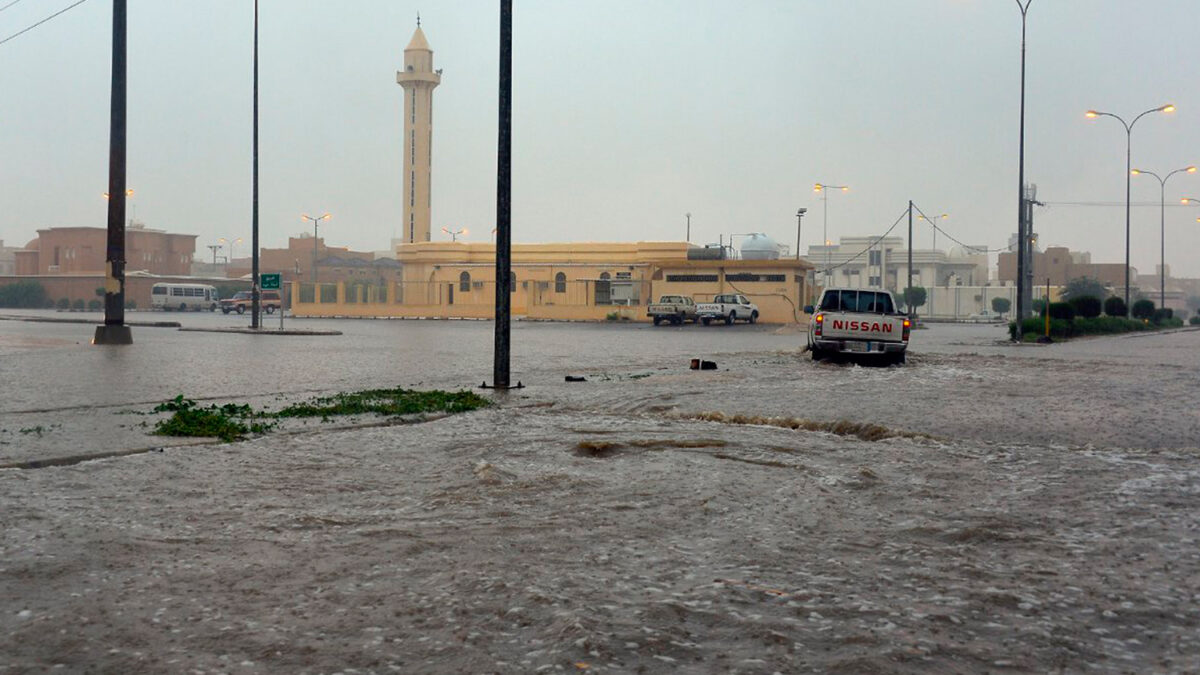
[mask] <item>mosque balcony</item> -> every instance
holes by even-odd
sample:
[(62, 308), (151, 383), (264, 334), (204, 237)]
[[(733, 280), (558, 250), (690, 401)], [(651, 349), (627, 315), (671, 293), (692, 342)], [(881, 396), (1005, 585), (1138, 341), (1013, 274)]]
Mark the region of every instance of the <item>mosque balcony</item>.
[(397, 83), (402, 85), (408, 83), (418, 83), (423, 82), (436, 86), (440, 84), (440, 75), (434, 72), (401, 71), (397, 71)]

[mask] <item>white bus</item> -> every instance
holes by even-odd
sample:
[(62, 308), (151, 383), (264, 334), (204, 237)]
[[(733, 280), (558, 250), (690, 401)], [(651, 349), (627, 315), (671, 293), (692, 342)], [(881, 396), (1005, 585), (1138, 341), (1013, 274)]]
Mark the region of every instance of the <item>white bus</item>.
[(167, 311), (176, 310), (182, 311), (193, 310), (199, 311), (203, 310), (214, 311), (218, 308), (218, 293), (215, 287), (210, 285), (179, 283), (155, 283), (152, 288), (151, 308)]

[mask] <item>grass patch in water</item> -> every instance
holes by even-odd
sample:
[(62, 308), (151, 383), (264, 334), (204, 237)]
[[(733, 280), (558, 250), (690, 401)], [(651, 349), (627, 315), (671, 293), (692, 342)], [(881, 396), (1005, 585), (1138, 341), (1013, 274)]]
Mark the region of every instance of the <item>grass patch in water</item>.
[(368, 390), (315, 398), (307, 402), (288, 406), (276, 412), (259, 411), (246, 404), (232, 403), (203, 407), (181, 395), (154, 408), (155, 413), (170, 412), (172, 416), (156, 423), (154, 431), (156, 435), (188, 437), (215, 437), (228, 442), (238, 440), (249, 434), (265, 434), (276, 425), (266, 419), (321, 417), (324, 422), (335, 416), (370, 414), (397, 416), (425, 413), (456, 413), (474, 410), (491, 404), (489, 400), (470, 392), (418, 391), (397, 388)]
[(490, 401), (472, 392), (419, 391), (396, 388), (392, 389), (378, 389), (347, 393), (339, 393), (332, 396), (315, 398), (308, 402), (288, 406), (271, 415), (281, 418), (306, 417), (321, 417), (325, 419), (339, 415), (378, 414), (392, 416), (437, 412), (454, 413), (471, 411), (489, 405)]

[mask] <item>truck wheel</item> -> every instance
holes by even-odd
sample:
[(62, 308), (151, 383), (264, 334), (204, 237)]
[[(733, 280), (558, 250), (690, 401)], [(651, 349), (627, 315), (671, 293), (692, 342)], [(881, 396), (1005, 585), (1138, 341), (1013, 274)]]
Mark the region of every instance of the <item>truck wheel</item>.
[(662, 316), (654, 316), (653, 319), (653, 323), (656, 327), (657, 326), (661, 325), (662, 320)]
[(825, 359), (825, 352), (822, 350), (815, 348), (811, 348), (811, 357), (813, 361), (820, 361)]
[(266, 305), (265, 308), (265, 313), (269, 315), (273, 313), (274, 309), (274, 307), (270, 305)]
[(680, 316), (674, 316), (671, 321), (673, 325), (682, 325), (683, 323), (683, 318)]
[(236, 309), (236, 310), (239, 315), (244, 314), (245, 310), (245, 305), (238, 305)]
[(755, 311), (751, 314), (749, 321), (749, 323), (753, 324), (756, 323), (758, 317), (758, 313), (759, 312)]
[(706, 326), (710, 325), (711, 320), (709, 317), (705, 317), (701, 319), (702, 324)]
[(185, 303), (181, 303), (179, 307), (179, 311), (182, 312), (186, 312), (187, 308), (186, 304)]
[(215, 312), (217, 308), (217, 306), (215, 303), (210, 305), (210, 312)]
[(221, 310), (226, 315), (230, 313), (230, 308), (226, 307), (222, 307)]
[(736, 319), (736, 312), (731, 312), (725, 318), (725, 325), (731, 325)]
[(905, 364), (906, 360), (906, 356), (905, 352), (898, 352), (893, 355), (890, 362), (894, 365), (901, 365)]

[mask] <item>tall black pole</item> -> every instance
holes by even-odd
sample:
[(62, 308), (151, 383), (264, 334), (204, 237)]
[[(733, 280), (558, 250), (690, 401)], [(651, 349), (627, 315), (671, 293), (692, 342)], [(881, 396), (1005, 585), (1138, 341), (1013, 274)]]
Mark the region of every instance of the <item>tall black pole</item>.
[(914, 309), (910, 300), (909, 295), (915, 292), (911, 290), (913, 286), (913, 202), (909, 199), (908, 208), (908, 230), (907, 285), (905, 301), (909, 318), (912, 319), (915, 315)]
[(1017, 294), (1016, 321), (1015, 337), (1018, 342), (1022, 339), (1022, 325), (1029, 311), (1025, 301), (1029, 262), (1026, 242), (1029, 237), (1029, 228), (1026, 218), (1024, 175), (1025, 98), (1026, 50), (1026, 18), (1028, 8), (1032, 0), (1025, 0), (1023, 5), (1021, 0), (1017, 0), (1022, 18), (1020, 87), (1019, 163), (1018, 190)]
[(1131, 279), (1130, 272), (1130, 234), (1131, 230), (1130, 223), (1131, 175), (1131, 134), (1132, 124), (1126, 127), (1127, 133), (1127, 164), (1125, 172), (1126, 182), (1126, 231), (1125, 254), (1125, 288), (1126, 318), (1131, 317), (1130, 294)]
[(98, 344), (131, 344), (132, 338), (128, 326), (124, 325), (126, 166), (127, 41), (126, 37), (127, 15), (127, 0), (113, 0), (113, 23), (110, 122), (110, 150), (106, 252), (107, 272), (105, 282), (105, 324), (96, 328), (93, 343)]
[(512, 11), (512, 0), (500, 0), (499, 90), (498, 137), (496, 239), (495, 327), (493, 384), (496, 389), (507, 389), (510, 385), (511, 236), (511, 208), (510, 204), (511, 182)]
[[(260, 327), (260, 294), (259, 279), (260, 275), (259, 260), (259, 182), (258, 145), (259, 141), (258, 108), (259, 101), (258, 92), (258, 0), (254, 0), (253, 55), (253, 99), (252, 184), (252, 327), (256, 329)], [(284, 309), (280, 307), (281, 314)]]

